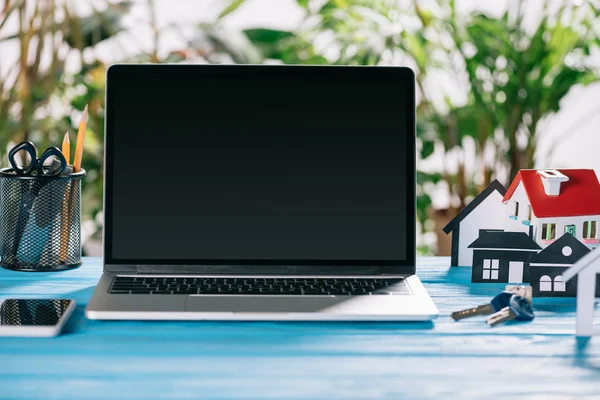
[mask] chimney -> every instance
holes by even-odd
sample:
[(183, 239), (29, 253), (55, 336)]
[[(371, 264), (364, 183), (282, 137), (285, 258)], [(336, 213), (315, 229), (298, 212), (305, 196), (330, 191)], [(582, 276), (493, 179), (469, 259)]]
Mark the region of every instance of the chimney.
[(537, 172), (541, 177), (545, 193), (549, 196), (558, 196), (560, 193), (561, 182), (566, 182), (570, 179), (568, 177), (558, 171), (553, 169), (554, 170), (538, 170)]

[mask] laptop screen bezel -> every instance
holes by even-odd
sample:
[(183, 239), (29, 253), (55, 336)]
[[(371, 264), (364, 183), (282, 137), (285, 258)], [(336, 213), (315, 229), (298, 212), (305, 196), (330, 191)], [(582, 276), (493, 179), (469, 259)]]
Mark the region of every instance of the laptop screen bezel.
[[(238, 274), (333, 275), (409, 275), (415, 273), (416, 244), (416, 174), (415, 77), (413, 71), (407, 67), (361, 66), (300, 66), (278, 65), (201, 65), (179, 64), (114, 64), (109, 67), (106, 74), (105, 143), (104, 172), (104, 230), (103, 235), (104, 271), (143, 271), (157, 273)], [(141, 68), (146, 74), (150, 68), (159, 80), (162, 74), (192, 73), (196, 76), (234, 76), (251, 79), (275, 73), (286, 76), (321, 77), (325, 76), (348, 80), (349, 84), (354, 80), (374, 75), (382, 79), (403, 80), (402, 88), (406, 88), (406, 105), (404, 110), (398, 110), (406, 114), (407, 149), (406, 153), (407, 173), (407, 223), (406, 260), (297, 260), (183, 259), (117, 259), (112, 256), (112, 235), (113, 231), (112, 214), (114, 164), (113, 115), (113, 97), (120, 80), (129, 79), (139, 73)]]

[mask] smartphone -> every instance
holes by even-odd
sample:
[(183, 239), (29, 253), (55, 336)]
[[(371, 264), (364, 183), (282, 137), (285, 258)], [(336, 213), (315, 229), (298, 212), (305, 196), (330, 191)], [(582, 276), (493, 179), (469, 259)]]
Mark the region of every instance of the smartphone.
[(0, 309), (0, 336), (37, 337), (52, 337), (58, 335), (75, 308), (75, 301), (66, 299), (6, 299), (1, 302)]

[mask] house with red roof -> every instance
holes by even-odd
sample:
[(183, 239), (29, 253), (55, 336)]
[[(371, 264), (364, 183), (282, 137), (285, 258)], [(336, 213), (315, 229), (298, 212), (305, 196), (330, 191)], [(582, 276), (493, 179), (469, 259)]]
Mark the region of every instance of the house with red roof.
[(599, 243), (598, 227), (600, 223), (600, 183), (593, 169), (553, 169), (551, 170), (521, 170), (517, 175), (504, 196), (502, 201), (506, 207), (505, 222), (505, 231), (512, 232), (525, 232), (543, 249), (550, 245), (564, 234), (569, 233), (586, 245), (590, 249), (597, 247)]

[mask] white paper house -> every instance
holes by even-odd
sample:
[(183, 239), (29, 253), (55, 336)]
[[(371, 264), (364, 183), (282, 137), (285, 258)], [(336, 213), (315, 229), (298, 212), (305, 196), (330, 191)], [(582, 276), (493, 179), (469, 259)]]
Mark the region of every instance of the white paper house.
[(495, 180), (476, 197), (452, 220), (446, 225), (443, 229), (446, 234), (452, 233), (451, 262), (451, 266), (472, 266), (473, 262), (473, 249), (468, 247), (480, 236), (480, 231), (493, 230), (504, 230), (504, 207), (502, 203), (502, 199), (506, 192), (506, 188), (499, 181)]
[(600, 184), (594, 171), (590, 169), (563, 169), (561, 170), (521, 170), (514, 179), (502, 201), (506, 205), (504, 230), (508, 231), (528, 233), (542, 248), (547, 247), (564, 234), (569, 233), (585, 244), (588, 248), (593, 249), (600, 245), (599, 229), (600, 225)]
[(577, 276), (578, 283), (577, 288), (576, 332), (576, 336), (588, 336), (600, 334), (600, 329), (595, 327), (594, 322), (594, 315), (596, 291), (597, 286), (600, 285), (600, 251), (596, 250), (589, 253), (583, 257), (563, 274), (563, 279), (566, 282)]

